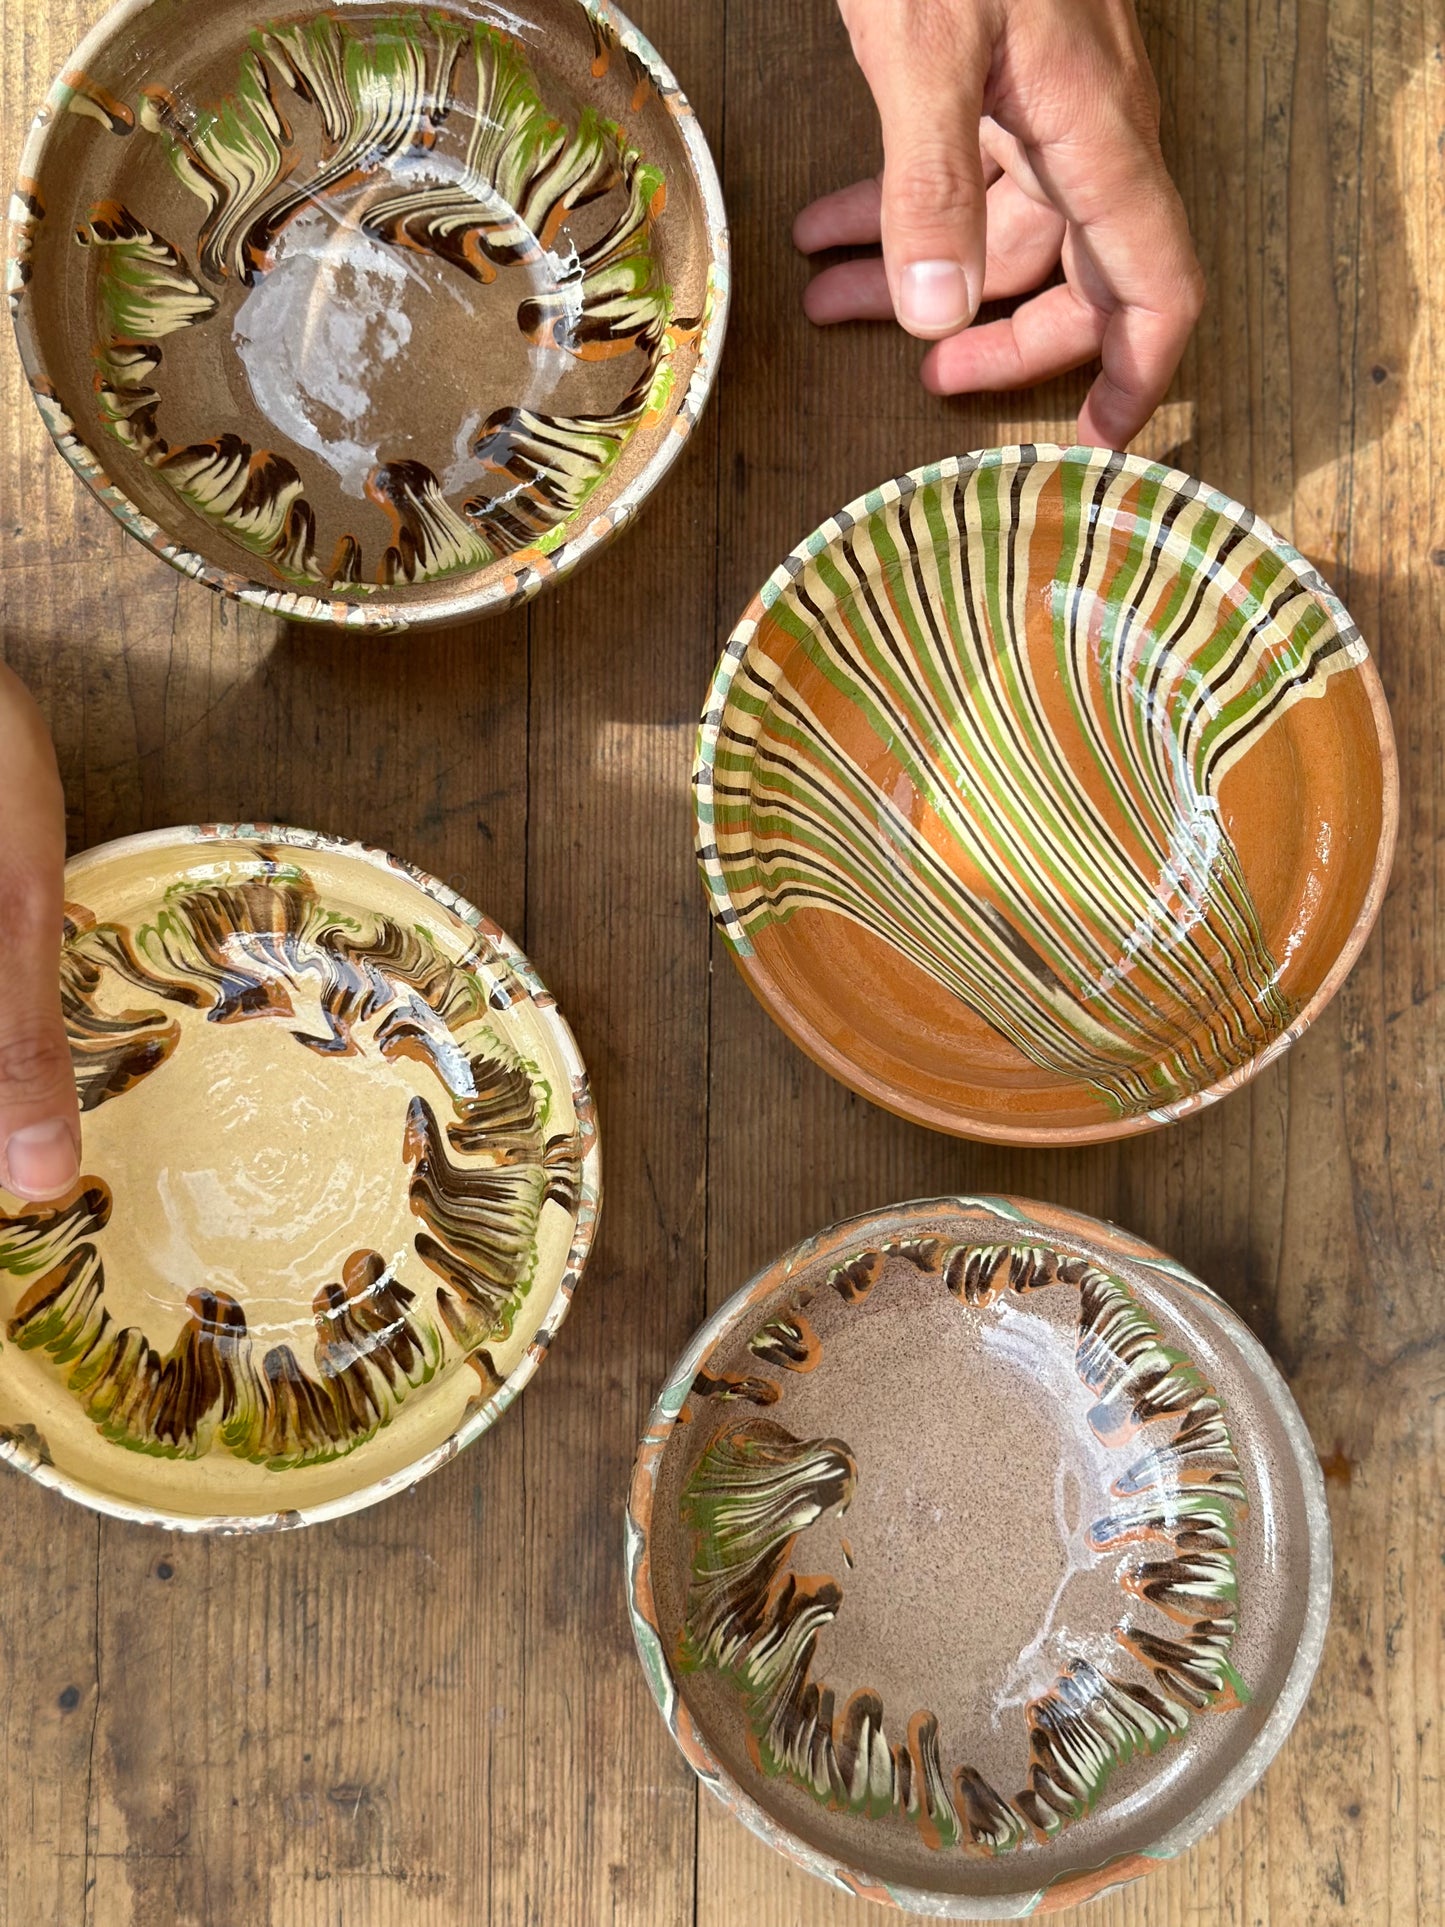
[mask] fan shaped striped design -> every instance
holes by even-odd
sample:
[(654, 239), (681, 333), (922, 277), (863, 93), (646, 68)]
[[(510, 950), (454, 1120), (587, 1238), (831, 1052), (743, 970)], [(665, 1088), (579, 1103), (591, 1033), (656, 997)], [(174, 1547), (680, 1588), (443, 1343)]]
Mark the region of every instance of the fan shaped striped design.
[(1253, 516), (1181, 473), (1101, 450), (1041, 451), (1028, 446), (951, 460), (886, 485), (828, 522), (771, 577), (755, 615), (733, 635), (704, 718), (696, 779), (700, 857), (717, 921), (744, 955), (760, 932), (806, 908), (851, 918), (927, 973), (1041, 1069), (1089, 1084), (1117, 1117), (1151, 1111), (1248, 1063), (1294, 1016), (1219, 809), (1222, 780), (1293, 704), (1322, 693), (1329, 676), (1366, 658), (1357, 630), (1314, 572)]

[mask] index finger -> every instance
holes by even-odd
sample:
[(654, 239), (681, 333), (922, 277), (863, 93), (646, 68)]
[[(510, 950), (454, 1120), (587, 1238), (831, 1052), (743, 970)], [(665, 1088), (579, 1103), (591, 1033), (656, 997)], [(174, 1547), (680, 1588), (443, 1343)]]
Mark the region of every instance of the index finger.
[(1202, 305), (1202, 298), (1181, 298), (1172, 310), (1159, 311), (1128, 305), (1115, 309), (1106, 321), (1100, 351), (1102, 367), (1091, 388), (1078, 417), (1079, 442), (1122, 449), (1141, 431), (1166, 394)]
[(79, 1112), (69, 1047), (61, 1012), (59, 970), (63, 913), (65, 844), (64, 800), (49, 736), (35, 703), (9, 670), (0, 665), (0, 972), (6, 991), (0, 1010), (0, 1182), (14, 1194), (33, 1199), (57, 1196), (73, 1186), (78, 1171)]
[(1204, 301), (1205, 285), (1191, 240), (1184, 208), (1157, 146), (1122, 116), (1101, 141), (1097, 133), (1086, 155), (1072, 139), (1035, 155), (1037, 176), (1073, 230), (1068, 266), (1082, 296), (1103, 315), (1102, 369), (1080, 414), (1079, 439), (1122, 448), (1143, 426), (1169, 387)]

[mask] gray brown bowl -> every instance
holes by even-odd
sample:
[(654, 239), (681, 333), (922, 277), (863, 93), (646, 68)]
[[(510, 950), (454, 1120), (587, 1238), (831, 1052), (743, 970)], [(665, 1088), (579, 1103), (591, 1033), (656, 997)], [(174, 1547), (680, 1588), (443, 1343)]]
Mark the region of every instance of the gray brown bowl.
[(1173, 1261), (1115, 1228), (1061, 1209), (998, 1197), (922, 1201), (835, 1226), (778, 1259), (726, 1304), (693, 1339), (659, 1397), (637, 1460), (626, 1523), (629, 1599), (640, 1655), (671, 1732), (702, 1780), (770, 1845), (845, 1891), (939, 1918), (1017, 1918), (1070, 1906), (1184, 1850), (1224, 1816), (1262, 1774), (1298, 1717), (1321, 1653), (1330, 1597), (1330, 1537), (1321, 1473), (1300, 1413), (1268, 1356), (1232, 1310)]
[(578, 0), (450, 0), (426, 7), (381, 0), (269, 10), (246, 0), (121, 0), (80, 45), (40, 110), (20, 163), (8, 274), (21, 357), (47, 426), (66, 461), (133, 534), (187, 575), (286, 617), (385, 630), (471, 617), (515, 603), (574, 566), (624, 525), (674, 460), (709, 391), (728, 311), (727, 235), (718, 179), (696, 117), (658, 53), (615, 7)]

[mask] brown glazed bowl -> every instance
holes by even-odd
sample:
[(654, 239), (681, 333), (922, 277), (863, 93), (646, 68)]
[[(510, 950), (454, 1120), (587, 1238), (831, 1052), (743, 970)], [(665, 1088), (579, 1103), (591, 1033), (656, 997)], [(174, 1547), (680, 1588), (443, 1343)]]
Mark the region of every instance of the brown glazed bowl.
[(1219, 1298), (1167, 1257), (1116, 1228), (1054, 1207), (994, 1196), (917, 1201), (835, 1226), (785, 1254), (738, 1293), (696, 1334), (658, 1397), (637, 1459), (626, 1522), (626, 1571), (634, 1633), (651, 1687), (675, 1739), (703, 1782), (772, 1847), (845, 1892), (934, 1917), (1010, 1919), (1064, 1910), (1183, 1851), (1223, 1818), (1265, 1772), (1304, 1704), (1323, 1646), (1331, 1587), (1330, 1531), (1319, 1464), (1289, 1390), (1249, 1329)]
[(42, 106), (22, 157), (12, 212), (9, 282), (22, 361), (50, 433), (71, 466), (132, 533), (186, 574), (287, 618), (386, 630), (471, 617), (516, 603), (577, 564), (626, 523), (675, 459), (710, 389), (728, 309), (727, 234), (718, 178), (698, 122), (662, 59), (609, 0), (337, 0), (268, 7), (257, 0), (121, 0), (83, 42)]
[(748, 608), (721, 658), (704, 712), (694, 779), (698, 851), (712, 912), (749, 984), (782, 1028), (824, 1068), (872, 1100), (937, 1130), (1018, 1143), (1087, 1142), (1145, 1130), (1220, 1097), (1282, 1053), (1334, 994), (1367, 937), (1388, 881), (1399, 802), (1394, 745), (1380, 680), (1351, 618), (1307, 562), (1243, 507), (1178, 472), (1111, 451), (1023, 446), (952, 459), (891, 481), (832, 517), (786, 559)]
[(0, 1193), (0, 1458), (104, 1514), (185, 1531), (255, 1532), (335, 1518), (409, 1488), (491, 1427), (534, 1374), (564, 1318), (590, 1250), (600, 1199), (600, 1153), (587, 1075), (570, 1030), (527, 959), (498, 927), (435, 878), (371, 847), (285, 826), (250, 824), (148, 832), (84, 852), (69, 863), (60, 992), (83, 1117), (82, 1173), (70, 1194), (40, 1205)]

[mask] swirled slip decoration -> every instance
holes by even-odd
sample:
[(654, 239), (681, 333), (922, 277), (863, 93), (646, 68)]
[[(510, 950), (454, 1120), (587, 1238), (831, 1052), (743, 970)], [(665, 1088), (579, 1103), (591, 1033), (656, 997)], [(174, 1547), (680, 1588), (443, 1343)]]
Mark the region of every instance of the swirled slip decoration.
[(640, 1656), (671, 1733), (705, 1784), (771, 1845), (846, 1891), (939, 1918), (1014, 1918), (1065, 1908), (1191, 1844), (1252, 1786), (1299, 1710), (1321, 1650), (1329, 1593), (1329, 1531), (1318, 1461), (1286, 1387), (1245, 1325), (1179, 1265), (1120, 1230), (1054, 1207), (994, 1196), (920, 1200), (825, 1229), (769, 1264), (694, 1335), (660, 1393), (637, 1456), (626, 1537), (629, 1600)]
[(11, 293), (21, 350), (38, 401), (62, 453), (134, 532), (187, 572), (286, 615), (382, 628), (517, 601), (621, 527), (687, 435), (710, 385), (728, 306), (726, 227), (715, 172), (694, 116), (659, 56), (605, 0), (533, 0), (516, 12), (372, 1), (257, 19), (235, 0), (217, 0), (185, 23), (158, 1), (102, 20), (53, 91), (23, 159)]
[(508, 941), (432, 880), (376, 854), (296, 831), (202, 833), (171, 847), (172, 879), (157, 877), (156, 838), (138, 838), (79, 860), (62, 955), (62, 1003), (85, 1125), (83, 1175), (71, 1195), (46, 1205), (0, 1199), (0, 1289), (8, 1344), (0, 1354), (0, 1410), (32, 1428), (70, 1488), (97, 1504), (215, 1522), (348, 1509), (425, 1470), (501, 1413), (544, 1353), (581, 1270), (597, 1205), (595, 1126), (581, 1062), (552, 1003)]

